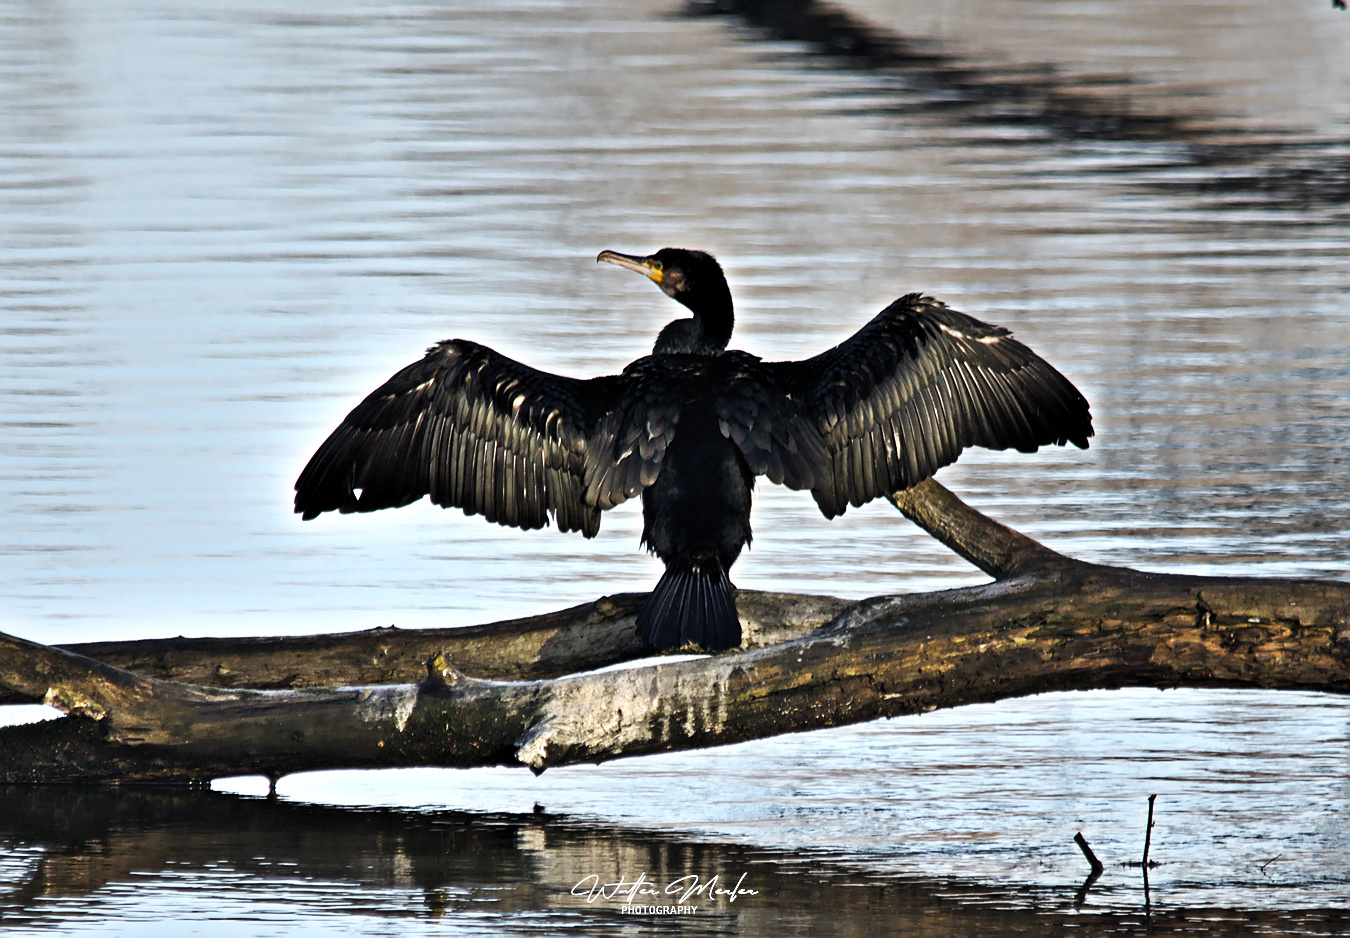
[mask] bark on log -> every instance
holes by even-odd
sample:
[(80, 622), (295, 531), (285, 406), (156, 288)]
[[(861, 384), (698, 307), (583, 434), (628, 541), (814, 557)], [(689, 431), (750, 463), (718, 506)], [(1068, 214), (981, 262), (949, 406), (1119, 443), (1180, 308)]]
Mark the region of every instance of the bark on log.
[[(151, 678), (224, 688), (287, 689), (309, 686), (407, 683), (422, 679), (429, 657), (442, 652), (461, 670), (476, 677), (504, 680), (527, 680), (559, 676), (659, 654), (636, 638), (633, 624), (646, 595), (630, 593), (604, 597), (592, 602), (540, 616), (461, 628), (405, 630), (389, 627), (356, 632), (305, 636), (244, 638), (182, 638), (96, 642), (63, 646), (69, 651)], [(741, 591), (737, 598), (746, 649), (797, 638), (816, 629), (853, 604), (846, 600), (824, 597)], [(0, 687), (0, 704), (34, 702), (33, 697)]]
[[(407, 683), (280, 690), (196, 686), (128, 671), (71, 651), (0, 636), (0, 685), (16, 699), (47, 699), (73, 718), (0, 731), (1, 780), (187, 782), (229, 775), (372, 766), (524, 764), (539, 772), (550, 766), (708, 746), (1052, 690), (1140, 686), (1245, 686), (1350, 692), (1350, 584), (1324, 581), (1176, 576), (1089, 564), (1062, 556), (972, 510), (932, 480), (891, 498), (903, 513), (998, 580), (988, 585), (922, 595), (879, 597), (856, 603), (781, 594), (740, 594), (738, 602), (757, 647), (707, 658), (562, 678), (501, 680), (466, 676), (451, 660), (500, 676), (533, 677), (563, 665), (588, 667), (648, 654), (628, 638), (636, 597), (616, 597), (548, 616), (434, 637), (398, 630), (311, 639), (314, 648), (362, 649), (328, 654), (315, 672), (340, 685), (370, 684), (394, 674)], [(253, 640), (222, 669), (221, 646), (186, 643), (147, 651), (147, 643), (100, 644), (102, 657), (200, 681), (294, 684), (292, 661), (305, 653), (292, 644), (280, 669), (257, 649), (305, 640)], [(416, 684), (403, 674), (427, 648), (463, 639), (452, 655), (435, 654)]]

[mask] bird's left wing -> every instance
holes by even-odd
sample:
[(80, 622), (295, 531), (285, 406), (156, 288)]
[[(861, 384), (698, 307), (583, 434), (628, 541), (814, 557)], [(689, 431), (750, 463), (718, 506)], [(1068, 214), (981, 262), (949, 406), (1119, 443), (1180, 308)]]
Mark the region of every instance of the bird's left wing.
[(984, 323), (916, 293), (893, 302), (850, 339), (810, 360), (764, 364), (775, 385), (820, 432), (828, 452), (828, 466), (819, 485), (812, 486), (813, 496), (827, 518), (873, 499), (913, 486), (954, 461), (966, 446), (1033, 451), (1042, 445), (1071, 442), (1084, 449), (1093, 433), (1088, 402), (1065, 377), (1003, 328)]
[(442, 507), (458, 507), (494, 522), (527, 529), (542, 528), (553, 514), (561, 531), (580, 531), (589, 538), (598, 532), (602, 506), (587, 496), (587, 476), (616, 455), (612, 446), (596, 447), (591, 439), (620, 395), (620, 378), (573, 379), (532, 369), (477, 343), (454, 339), (433, 346), (422, 360), (401, 370), (357, 406), (314, 454), (296, 482), (295, 511), (308, 519), (326, 511), (361, 512), (409, 504), (426, 495)]

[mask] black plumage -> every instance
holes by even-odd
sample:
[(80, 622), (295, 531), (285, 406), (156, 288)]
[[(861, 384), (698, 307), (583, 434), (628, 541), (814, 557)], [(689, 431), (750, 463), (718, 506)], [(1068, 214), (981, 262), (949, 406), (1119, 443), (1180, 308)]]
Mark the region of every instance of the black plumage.
[(734, 322), (732, 298), (719, 264), (707, 253), (667, 248), (645, 258), (605, 251), (597, 258), (643, 273), (693, 313), (663, 328), (651, 355), (636, 360), (618, 375), (576, 380), (538, 371), (467, 340), (442, 341), (367, 397), (322, 444), (296, 481), (295, 510), (308, 520), (325, 511), (367, 511), (406, 505), (428, 494), (434, 503), (522, 529), (541, 528), (553, 517), (561, 530), (596, 535), (602, 511), (642, 494), (645, 545), (666, 563), (665, 573), (638, 618), (638, 634), (658, 649), (694, 644), (711, 651), (737, 646), (741, 638), (728, 571), (752, 536), (749, 518), (755, 476), (811, 493), (826, 518), (919, 483), (972, 446), (1030, 451), (1051, 443), (1086, 448), (1093, 433), (1088, 403), (1066, 378), (1001, 327), (985, 324), (917, 293), (896, 300), (847, 341), (804, 362), (768, 362), (727, 348)]

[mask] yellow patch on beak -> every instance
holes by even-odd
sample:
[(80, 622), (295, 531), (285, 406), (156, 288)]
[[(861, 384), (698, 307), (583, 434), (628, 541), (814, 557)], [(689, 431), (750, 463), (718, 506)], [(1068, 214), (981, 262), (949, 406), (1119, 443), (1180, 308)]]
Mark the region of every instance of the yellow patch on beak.
[(597, 258), (597, 262), (608, 262), (644, 274), (660, 286), (664, 280), (664, 272), (661, 262), (650, 258), (631, 256), (607, 250), (600, 253)]

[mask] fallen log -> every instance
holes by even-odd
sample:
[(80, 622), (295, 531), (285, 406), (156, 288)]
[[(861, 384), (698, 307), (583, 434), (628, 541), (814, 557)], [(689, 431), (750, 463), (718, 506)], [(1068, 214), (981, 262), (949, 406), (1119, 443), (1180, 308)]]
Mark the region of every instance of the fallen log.
[(395, 629), (302, 639), (104, 643), (62, 649), (0, 635), (0, 687), (10, 700), (45, 700), (70, 718), (0, 730), (1, 780), (19, 782), (100, 781), (197, 783), (221, 776), (353, 767), (524, 765), (539, 773), (551, 766), (710, 746), (1053, 690), (1154, 686), (1258, 687), (1350, 692), (1350, 584), (1332, 581), (1169, 575), (1087, 563), (1063, 556), (975, 511), (931, 480), (891, 498), (901, 512), (996, 579), (986, 585), (919, 595), (883, 596), (854, 603), (830, 598), (742, 592), (736, 601), (746, 624), (747, 648), (710, 657), (561, 677), (545, 676), (648, 656), (630, 635), (641, 596), (612, 597), (546, 616), (436, 634)]

